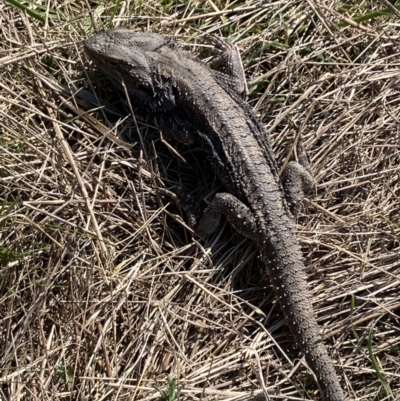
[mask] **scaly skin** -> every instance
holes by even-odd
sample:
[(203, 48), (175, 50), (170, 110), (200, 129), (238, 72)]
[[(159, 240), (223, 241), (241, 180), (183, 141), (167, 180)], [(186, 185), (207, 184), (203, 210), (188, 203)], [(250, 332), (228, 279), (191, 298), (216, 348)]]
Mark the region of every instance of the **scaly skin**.
[[(137, 33), (122, 28), (96, 35), (85, 42), (85, 50), (98, 68), (104, 71), (119, 88), (126, 87), (132, 103), (152, 113), (166, 130), (180, 140), (187, 143), (197, 141), (205, 150), (216, 172), (220, 177), (228, 192), (216, 195), (199, 224), (198, 231), (205, 236), (217, 227), (221, 212), (239, 232), (254, 241), (260, 252), (295, 340), (304, 354), (307, 362), (315, 373), (324, 401), (344, 401), (345, 398), (333, 365), (321, 338), (310, 298), (301, 251), (297, 240), (294, 218), (298, 206), (291, 207), (298, 201), (296, 193), (289, 208), (284, 188), (278, 174), (278, 168), (269, 142), (268, 135), (248, 105), (225, 84), (218, 82), (218, 75), (190, 54), (179, 50), (172, 40), (160, 35), (147, 33)], [(299, 174), (300, 179), (307, 180), (307, 173)], [(287, 188), (290, 198), (291, 189)]]

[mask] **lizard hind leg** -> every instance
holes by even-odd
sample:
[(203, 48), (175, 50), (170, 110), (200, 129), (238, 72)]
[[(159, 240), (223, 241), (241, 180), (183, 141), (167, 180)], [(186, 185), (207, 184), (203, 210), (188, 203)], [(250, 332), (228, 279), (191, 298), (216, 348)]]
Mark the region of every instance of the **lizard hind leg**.
[(221, 219), (221, 215), (224, 215), (234, 228), (237, 231), (245, 237), (255, 240), (257, 239), (257, 234), (256, 224), (250, 209), (236, 197), (229, 193), (217, 193), (210, 204), (205, 211), (195, 230), (198, 235), (202, 237), (212, 234), (218, 227)]
[(297, 145), (298, 162), (294, 161), (288, 163), (283, 174), (282, 179), (286, 199), (289, 205), (290, 210), (293, 216), (294, 220), (297, 220), (304, 196), (304, 193), (311, 193), (315, 186), (314, 180), (309, 160), (303, 146), (301, 139), (299, 139)]

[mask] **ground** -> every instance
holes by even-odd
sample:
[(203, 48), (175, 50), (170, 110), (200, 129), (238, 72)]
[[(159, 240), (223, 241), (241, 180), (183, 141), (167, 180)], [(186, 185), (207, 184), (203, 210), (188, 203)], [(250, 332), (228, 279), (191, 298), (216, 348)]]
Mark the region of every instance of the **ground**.
[[(313, 166), (317, 191), (306, 199), (297, 227), (318, 322), (349, 400), (395, 400), (400, 398), (400, 348), (399, 177), (400, 168), (399, 93), (400, 62), (397, 5), (392, 3), (307, 1), (279, 2), (242, 1), (162, 2), (70, 2), (20, 3), (10, 0), (0, 5), (0, 320), (0, 400), (156, 400), (162, 396), (153, 386), (166, 390), (168, 377), (181, 389), (180, 400), (320, 400), (316, 384), (290, 334), (255, 249), (224, 222), (216, 234), (206, 239), (195, 238), (186, 223), (185, 212), (175, 205), (162, 189), (187, 192), (202, 208), (221, 187), (199, 148), (176, 144), (148, 122), (132, 118), (105, 77), (95, 71), (83, 52), (82, 41), (99, 30), (120, 26), (172, 35), (188, 50), (207, 58), (210, 33), (234, 42), (240, 49), (249, 90), (247, 99), (269, 131), (280, 168), (296, 157), (293, 144), (300, 134)], [(108, 110), (82, 100), (95, 93)]]

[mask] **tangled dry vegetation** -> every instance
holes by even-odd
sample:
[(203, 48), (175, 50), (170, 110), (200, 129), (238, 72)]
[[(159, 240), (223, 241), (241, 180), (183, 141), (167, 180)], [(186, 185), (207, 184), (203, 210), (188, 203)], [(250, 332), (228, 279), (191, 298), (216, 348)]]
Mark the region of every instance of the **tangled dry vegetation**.
[[(300, 1), (266, 3), (253, 0), (230, 4), (219, 1), (172, 3), (151, 1), (145, 3), (47, 2), (29, 6), (44, 18), (44, 23), (5, 2), (0, 5), (1, 54), (0, 109), (0, 400), (156, 400), (161, 396), (152, 386), (166, 387), (168, 374), (182, 389), (180, 400), (319, 400), (319, 394), (314, 381), (292, 339), (253, 247), (224, 224), (216, 234), (205, 240), (193, 239), (183, 211), (173, 204), (163, 189), (188, 191), (202, 206), (220, 187), (198, 148), (188, 148), (163, 137), (152, 125), (129, 118), (106, 80), (92, 70), (82, 51), (82, 40), (98, 29), (123, 26), (175, 35), (199, 54), (210, 32), (231, 39), (240, 47), (250, 91), (248, 100), (270, 131), (280, 167), (293, 157), (293, 139), (301, 133), (313, 164), (317, 184), (316, 195), (306, 201), (298, 228), (317, 317), (349, 400), (395, 400), (400, 398), (399, 255), (399, 166), (400, 52), (397, 10), (386, 0), (379, 4)], [(96, 93), (111, 112), (81, 101), (82, 94)], [(389, 6), (387, 15), (371, 18), (358, 25), (352, 19)], [(130, 141), (129, 146), (115, 135)]]

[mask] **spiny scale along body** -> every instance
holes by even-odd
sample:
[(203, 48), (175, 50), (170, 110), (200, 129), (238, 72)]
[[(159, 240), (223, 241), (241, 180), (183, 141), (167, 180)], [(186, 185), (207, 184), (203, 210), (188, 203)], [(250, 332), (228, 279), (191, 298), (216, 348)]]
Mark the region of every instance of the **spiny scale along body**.
[(235, 229), (253, 241), (260, 252), (292, 333), (316, 377), (323, 399), (327, 401), (344, 401), (345, 398), (332, 362), (321, 338), (310, 298), (300, 246), (296, 238), (295, 222), (303, 194), (303, 186), (311, 186), (312, 178), (307, 159), (300, 149), (299, 163), (293, 162), (289, 164), (281, 181), (267, 133), (250, 108), (240, 97), (244, 84), (239, 55), (235, 47), (217, 40), (216, 45), (220, 52), (220, 58), (225, 61), (227, 74), (214, 71), (192, 55), (179, 49), (172, 39), (155, 33), (139, 33), (126, 29), (116, 29), (111, 31), (99, 33), (85, 41), (85, 50), (97, 68), (103, 71), (118, 88), (126, 90), (129, 95), (131, 103), (154, 115), (164, 131), (185, 143), (198, 143), (204, 149), (227, 191), (216, 195), (199, 222), (196, 230), (200, 236), (211, 234), (217, 227), (222, 213)]

